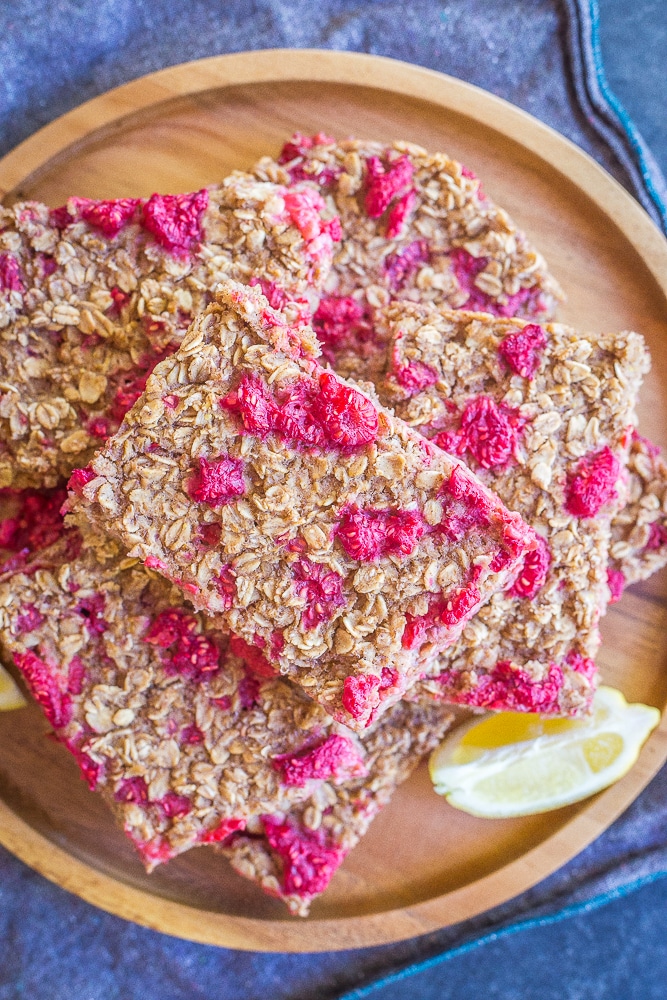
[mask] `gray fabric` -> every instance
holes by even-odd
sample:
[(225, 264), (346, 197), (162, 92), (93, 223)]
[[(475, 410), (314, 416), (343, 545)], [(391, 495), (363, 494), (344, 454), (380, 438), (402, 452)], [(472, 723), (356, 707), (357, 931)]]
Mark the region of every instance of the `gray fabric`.
[[(627, 144), (613, 152), (603, 139), (599, 109), (591, 104), (581, 111), (572, 81), (586, 85), (585, 49), (570, 48), (577, 63), (574, 78), (567, 69), (567, 39), (573, 39), (573, 15), (581, 6), (562, 0), (415, 0), (408, 6), (398, 0), (331, 0), (327, 5), (306, 0), (213, 0), (82, 0), (36, 4), (33, 0), (5, 0), (0, 9), (0, 154), (55, 117), (105, 90), (154, 69), (211, 54), (263, 47), (317, 47), (358, 50), (392, 56), (453, 74), (483, 87), (530, 111), (584, 148), (631, 191), (643, 183)], [(169, 938), (102, 913), (44, 880), (0, 849), (0, 1000), (43, 995), (45, 985), (52, 1000), (185, 1000), (191, 998), (298, 1000), (331, 997), (377, 973), (416, 961), (519, 919), (547, 914), (667, 866), (667, 773), (665, 769), (619, 821), (576, 859), (528, 893), (465, 924), (393, 946), (319, 955), (263, 955), (201, 946)], [(603, 9), (621, 0), (604, 0)]]

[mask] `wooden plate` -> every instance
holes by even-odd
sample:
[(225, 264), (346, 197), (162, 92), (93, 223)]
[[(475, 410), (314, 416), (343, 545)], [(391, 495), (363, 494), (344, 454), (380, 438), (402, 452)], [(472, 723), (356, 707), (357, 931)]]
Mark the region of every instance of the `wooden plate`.
[[(0, 194), (8, 202), (33, 197), (57, 206), (71, 194), (106, 199), (192, 189), (221, 179), (231, 168), (247, 166), (265, 152), (275, 153), (293, 129), (386, 140), (401, 137), (456, 156), (480, 174), (489, 193), (508, 210), (542, 250), (570, 297), (561, 317), (587, 330), (636, 328), (646, 335), (653, 357), (653, 374), (647, 379), (640, 414), (642, 431), (667, 445), (667, 388), (659, 376), (667, 364), (667, 244), (640, 207), (599, 166), (562, 137), (507, 103), (460, 81), (387, 59), (348, 53), (299, 51), (266, 51), (208, 59), (155, 73), (95, 99), (51, 124), (0, 161)], [(287, 951), (329, 950), (385, 943), (425, 933), (479, 913), (519, 893), (559, 867), (597, 836), (636, 796), (667, 757), (667, 721), (651, 736), (636, 767), (618, 784), (586, 803), (541, 816), (509, 821), (482, 821), (454, 810), (432, 793), (425, 767), (405, 784), (340, 870), (306, 923), (287, 916), (282, 906), (239, 877), (209, 850), (192, 851), (149, 877), (97, 797), (87, 791), (66, 751), (42, 737), (46, 727), (37, 708), (0, 716), (0, 842), (38, 871), (89, 901), (123, 917), (188, 939), (245, 949)], [(625, 595), (604, 621), (602, 676), (631, 698), (665, 708), (667, 701), (667, 645), (661, 640), (667, 621), (667, 576), (661, 574)]]

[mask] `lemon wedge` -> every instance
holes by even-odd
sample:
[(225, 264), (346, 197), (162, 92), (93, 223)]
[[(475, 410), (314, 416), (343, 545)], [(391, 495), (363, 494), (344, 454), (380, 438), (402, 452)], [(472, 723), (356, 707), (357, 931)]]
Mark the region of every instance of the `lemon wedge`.
[(26, 701), (11, 675), (0, 665), (0, 711), (17, 709), (26, 705)]
[(629, 704), (618, 690), (602, 685), (595, 694), (592, 716), (584, 720), (543, 718), (535, 714), (506, 712), (475, 719), (454, 731), (431, 755), (429, 769), (436, 793), (443, 794), (452, 806), (477, 816), (491, 818), (508, 818), (544, 812), (577, 802), (605, 788), (622, 777), (635, 763), (642, 745), (661, 719), (658, 709), (641, 704)]

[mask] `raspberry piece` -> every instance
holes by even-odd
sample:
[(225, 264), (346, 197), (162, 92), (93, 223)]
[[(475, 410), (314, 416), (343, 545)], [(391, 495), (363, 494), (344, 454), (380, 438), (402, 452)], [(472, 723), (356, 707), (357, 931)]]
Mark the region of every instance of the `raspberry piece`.
[(13, 516), (0, 521), (0, 547), (16, 552), (32, 553), (48, 547), (60, 537), (64, 530), (63, 520), (60, 511), (67, 497), (66, 492), (62, 487), (49, 490), (28, 489), (7, 491), (6, 496), (18, 502), (18, 510)]
[(179, 608), (170, 608), (162, 611), (153, 622), (144, 637), (144, 641), (166, 650), (177, 641), (197, 631), (198, 623), (195, 617)]
[(105, 237), (112, 239), (116, 237), (123, 227), (131, 221), (137, 208), (141, 203), (139, 199), (121, 199), (97, 201), (81, 198), (71, 199), (75, 204), (79, 217), (92, 226), (101, 230)]
[(564, 662), (572, 669), (588, 678), (590, 681), (595, 676), (596, 670), (595, 662), (590, 658), (584, 656), (573, 648), (567, 655)]
[(356, 389), (343, 385), (332, 373), (324, 372), (319, 376), (319, 393), (313, 404), (313, 412), (315, 417), (327, 433), (329, 441), (343, 448), (356, 447), (370, 443), (376, 439), (379, 427), (377, 412), (373, 404)]
[(97, 787), (104, 773), (104, 769), (103, 765), (95, 761), (84, 751), (75, 747), (71, 741), (65, 741), (65, 744), (75, 758), (79, 767), (82, 777), (86, 782), (90, 790), (94, 791)]
[(371, 674), (361, 675), (351, 675), (345, 678), (343, 688), (342, 702), (343, 706), (350, 715), (357, 720), (361, 719), (364, 715), (371, 712), (380, 702), (379, 691), (381, 683), (380, 677)]
[(398, 238), (402, 235), (407, 219), (411, 213), (416, 202), (417, 195), (415, 189), (410, 189), (391, 207), (388, 216), (387, 223), (386, 238), (390, 240)]
[(644, 550), (654, 551), (663, 547), (667, 542), (667, 528), (661, 523), (654, 521), (649, 525), (649, 537)]
[(200, 842), (204, 844), (221, 843), (225, 841), (234, 833), (245, 829), (246, 821), (242, 819), (231, 818), (221, 821), (218, 825), (200, 835)]
[(475, 608), (481, 601), (481, 595), (477, 587), (473, 584), (463, 588), (454, 595), (443, 600), (443, 604), (439, 612), (439, 618), (442, 623), (451, 628), (463, 621), (467, 620), (472, 614)]
[(186, 634), (177, 640), (176, 648), (171, 657), (171, 665), (178, 674), (194, 681), (200, 682), (208, 678), (220, 668), (220, 653), (215, 643), (210, 637), (199, 634)]
[(106, 418), (98, 417), (90, 421), (86, 425), (86, 431), (92, 436), (104, 440), (110, 436), (111, 431), (109, 422)]
[(258, 703), (259, 698), (260, 684), (259, 680), (253, 676), (246, 676), (239, 681), (238, 688), (239, 699), (242, 707), (247, 710), (251, 708)]
[(414, 616), (410, 613), (406, 613), (406, 623), (401, 640), (403, 648), (412, 650), (420, 647), (428, 638), (430, 630), (437, 627), (443, 625), (450, 629), (469, 618), (481, 600), (481, 595), (477, 587), (472, 583), (453, 594), (443, 598), (436, 598), (431, 601), (428, 611), (423, 616)]
[(193, 745), (197, 745), (204, 742), (204, 735), (197, 725), (193, 724), (182, 728), (180, 734), (180, 741), (182, 744)]
[(232, 635), (230, 639), (230, 651), (244, 661), (245, 666), (254, 676), (262, 678), (275, 678), (278, 672), (266, 658), (261, 651), (259, 645), (251, 645), (238, 636)]
[(229, 565), (224, 565), (221, 570), (215, 583), (216, 588), (218, 592), (223, 599), (225, 609), (231, 608), (236, 596), (236, 577), (233, 571)]
[(426, 523), (419, 512), (409, 510), (387, 511), (385, 520), (386, 530), (386, 536), (385, 551), (389, 554), (406, 556), (411, 554), (421, 538), (426, 532)]
[(351, 558), (364, 562), (372, 562), (380, 559), (384, 552), (386, 536), (386, 527), (381, 517), (375, 515), (381, 512), (363, 511), (351, 506), (343, 515), (335, 533), (345, 551)]
[(423, 390), (436, 383), (439, 378), (438, 372), (430, 366), (420, 361), (412, 361), (406, 365), (394, 369), (392, 373), (394, 380), (411, 395)]
[(105, 601), (103, 594), (98, 593), (83, 599), (76, 605), (75, 610), (79, 615), (85, 619), (89, 634), (102, 635), (109, 627), (103, 616)]
[(23, 293), (25, 290), (21, 277), (19, 265), (17, 259), (10, 253), (5, 252), (0, 254), (0, 292), (6, 291), (10, 292), (13, 291)]
[(130, 302), (130, 295), (116, 286), (111, 288), (110, 293), (113, 301), (112, 305), (106, 311), (106, 315), (114, 317), (119, 317), (122, 311)]
[(532, 599), (546, 582), (552, 559), (551, 553), (547, 543), (543, 536), (537, 534), (537, 547), (525, 556), (522, 567), (516, 580), (508, 592), (510, 596), (521, 598)]
[(14, 654), (14, 661), (29, 687), (34, 698), (40, 705), (48, 722), (55, 729), (63, 728), (70, 722), (72, 715), (72, 705), (69, 695), (62, 691), (57, 675), (51, 667), (30, 650), (26, 652)]
[(397, 253), (389, 255), (385, 258), (384, 267), (385, 273), (391, 290), (395, 293), (401, 289), (415, 274), (423, 264), (430, 263), (430, 253), (427, 241), (423, 239), (413, 242)]
[(289, 189), (283, 195), (286, 212), (291, 222), (300, 232), (305, 242), (308, 254), (316, 261), (332, 257), (333, 242), (340, 240), (342, 233), (340, 221), (337, 217), (327, 222), (323, 221), (320, 213), (327, 207), (319, 193), (312, 188), (306, 187), (299, 189)]
[(79, 469), (75, 469), (71, 475), (67, 485), (68, 490), (72, 491), (77, 495), (81, 497), (83, 494), (83, 488), (96, 477), (96, 473), (89, 467)]
[(148, 790), (144, 777), (137, 776), (132, 778), (123, 779), (120, 783), (115, 793), (114, 797), (118, 802), (144, 804), (149, 801), (148, 794)]
[[(87, 674), (86, 666), (78, 656), (74, 656), (69, 664), (67, 674), (67, 692), (72, 695), (78, 696), (83, 692), (83, 687)], [(105, 629), (107, 627), (105, 622)]]
[(566, 510), (575, 517), (594, 517), (604, 505), (617, 497), (615, 486), (620, 473), (620, 466), (618, 460), (607, 446), (596, 452), (590, 452), (579, 461), (575, 473), (569, 475), (566, 490)]
[(189, 494), (195, 501), (207, 504), (212, 507), (219, 507), (232, 502), (247, 491), (244, 476), (244, 465), (242, 460), (226, 457), (220, 458), (209, 463), (205, 458), (199, 457), (199, 473), (188, 483), (187, 490)]
[(175, 394), (168, 394), (162, 397), (162, 401), (167, 408), (173, 410), (178, 406), (179, 401), (179, 397)]
[(447, 672), (436, 678), (446, 690), (444, 696), (447, 701), (492, 710), (546, 713), (559, 710), (559, 696), (563, 683), (563, 673), (561, 668), (555, 664), (550, 664), (547, 677), (540, 681), (536, 681), (524, 670), (513, 667), (510, 661), (499, 661), (490, 674), (479, 676), (477, 687), (469, 691), (460, 692), (450, 686), (457, 681), (455, 675)]
[(367, 187), (365, 198), (365, 208), (369, 218), (378, 218), (382, 216), (394, 198), (400, 194), (411, 183), (414, 171), (412, 163), (407, 156), (402, 156), (390, 164), (389, 169), (385, 168), (378, 157), (369, 157), (367, 161), (367, 175), (366, 179)]
[(609, 568), (607, 571), (607, 579), (610, 592), (610, 604), (618, 602), (622, 595), (625, 585), (625, 577), (621, 570)]
[(514, 333), (510, 333), (502, 340), (498, 347), (498, 352), (500, 356), (514, 373), (524, 378), (532, 380), (540, 364), (541, 358), (539, 353), (547, 344), (545, 332), (539, 325), (531, 324)]
[(458, 541), (470, 532), (489, 526), (490, 504), (487, 498), (471, 480), (461, 467), (455, 467), (449, 479), (442, 486), (438, 494), (443, 503), (443, 517), (438, 529), (444, 532), (450, 541)]
[(480, 396), (468, 401), (461, 417), (458, 454), (468, 450), (482, 467), (488, 469), (505, 466), (515, 453), (518, 446), (517, 424), (518, 420), (514, 412), (503, 406), (496, 404), (492, 397)]
[(184, 256), (194, 245), (203, 242), (202, 218), (209, 202), (208, 190), (204, 188), (196, 192), (177, 195), (165, 195), (153, 194), (143, 207), (143, 225), (156, 239), (159, 244), (175, 255)]
[(261, 378), (253, 373), (242, 377), (236, 390), (228, 394), (220, 403), (222, 407), (240, 415), (245, 429), (249, 433), (262, 438), (277, 427), (278, 413), (278, 408), (275, 401)]
[(287, 437), (308, 447), (325, 447), (327, 443), (327, 435), (315, 417), (313, 407), (317, 394), (317, 386), (311, 380), (301, 379), (288, 388), (281, 400), (280, 405), (276, 418), (276, 429)]
[(335, 360), (335, 352), (344, 348), (360, 350), (363, 345), (374, 342), (375, 336), (369, 307), (360, 303), (352, 297), (338, 296), (323, 296), (312, 319), (312, 326), (319, 340), (325, 349), (325, 356), (330, 360)]
[(344, 606), (345, 600), (342, 589), (343, 579), (340, 575), (322, 564), (312, 563), (309, 559), (302, 558), (293, 565), (294, 588), (296, 593), (306, 598), (306, 604), (301, 614), (301, 621), (306, 630), (314, 629), (321, 623), (330, 620), (336, 608)]
[(44, 622), (45, 618), (33, 604), (29, 604), (24, 606), (16, 617), (14, 631), (16, 635), (26, 634), (32, 632)]
[(192, 810), (192, 803), (188, 797), (169, 791), (160, 799), (155, 802), (166, 818), (178, 818), (189, 814)]
[(327, 887), (333, 875), (344, 859), (346, 852), (343, 848), (331, 846), (327, 843), (325, 830), (321, 827), (315, 831), (300, 829), (286, 821), (277, 817), (263, 816), (262, 820), (266, 837), (270, 846), (281, 858), (283, 867), (282, 884), (285, 894), (307, 897), (320, 893)]
[(339, 780), (362, 776), (367, 773), (363, 760), (351, 739), (338, 735), (332, 734), (319, 746), (299, 754), (274, 760), (274, 768), (281, 770), (284, 784), (293, 787), (304, 787), (309, 780), (325, 781), (333, 778)]

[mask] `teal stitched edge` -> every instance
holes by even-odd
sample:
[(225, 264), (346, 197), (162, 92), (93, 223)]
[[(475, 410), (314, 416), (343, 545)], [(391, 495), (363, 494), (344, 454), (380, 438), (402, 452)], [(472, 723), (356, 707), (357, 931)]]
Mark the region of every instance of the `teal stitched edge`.
[(581, 902), (569, 905), (556, 913), (521, 921), (462, 944), (428, 959), (417, 962), (395, 972), (383, 976), (365, 986), (338, 995), (337, 1000), (362, 1000), (382, 988), (402, 981), (457, 957), (468, 953), (486, 944), (498, 941), (522, 931), (548, 926), (582, 913), (594, 911), (617, 899), (621, 899), (642, 888), (667, 876), (667, 870), (659, 870)]
[(590, 44), (593, 57), (593, 64), (600, 93), (613, 113), (626, 136), (638, 163), (642, 178), (647, 191), (659, 214), (663, 228), (667, 233), (667, 206), (654, 184), (653, 171), (647, 160), (647, 151), (644, 141), (627, 111), (609, 87), (603, 65), (599, 31), (600, 17), (598, 0), (589, 0), (590, 32)]

